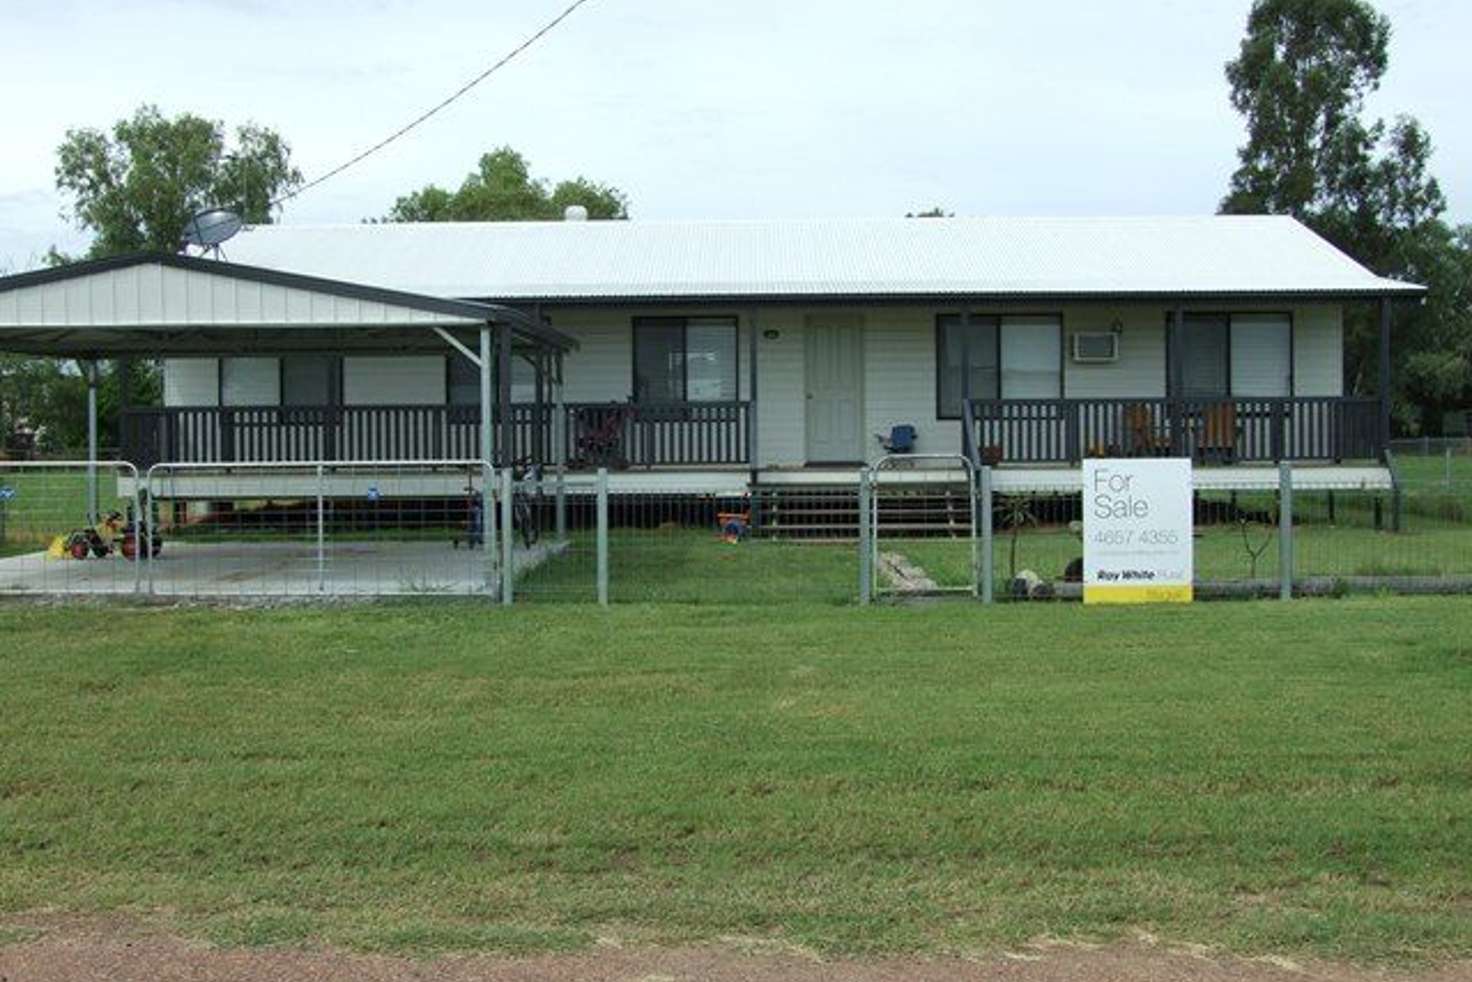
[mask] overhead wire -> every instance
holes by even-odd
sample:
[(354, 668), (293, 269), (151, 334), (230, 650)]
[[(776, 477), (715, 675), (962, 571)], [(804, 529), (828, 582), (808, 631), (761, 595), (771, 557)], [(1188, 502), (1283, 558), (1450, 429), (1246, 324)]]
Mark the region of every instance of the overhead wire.
[[(269, 201), (267, 205), (268, 211), (313, 189), (362, 162), (406, 135), (466, 95), (558, 27), (589, 0), (573, 0), (554, 17), (545, 23), (499, 59), (439, 102), (377, 142), (315, 178)], [(211, 227), (205, 225), (201, 231)]]

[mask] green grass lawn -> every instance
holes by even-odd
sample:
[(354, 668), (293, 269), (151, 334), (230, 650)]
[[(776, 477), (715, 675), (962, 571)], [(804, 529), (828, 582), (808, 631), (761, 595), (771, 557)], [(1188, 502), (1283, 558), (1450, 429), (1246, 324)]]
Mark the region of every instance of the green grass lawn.
[[(609, 539), (610, 599), (615, 602), (741, 603), (763, 606), (799, 602), (851, 604), (858, 595), (857, 542), (811, 543), (753, 538), (734, 544), (724, 542), (713, 530), (684, 528), (611, 529)], [(516, 589), (527, 600), (596, 598), (596, 547), (593, 532), (578, 532), (570, 536), (568, 550), (523, 577)]]
[(1472, 606), (1461, 599), (1365, 599), (1107, 609), (1061, 606), (877, 608), (789, 605), (774, 617), (748, 606), (525, 607), (504, 613), (471, 602), (281, 610), (0, 607), (0, 917), (28, 910), (124, 911), (167, 929), (227, 944), (330, 942), (371, 950), (557, 950), (612, 936), (634, 944), (754, 936), (831, 952), (992, 949), (1044, 935), (1101, 941), (1143, 930), (1172, 941), (1383, 962), (1472, 955)]

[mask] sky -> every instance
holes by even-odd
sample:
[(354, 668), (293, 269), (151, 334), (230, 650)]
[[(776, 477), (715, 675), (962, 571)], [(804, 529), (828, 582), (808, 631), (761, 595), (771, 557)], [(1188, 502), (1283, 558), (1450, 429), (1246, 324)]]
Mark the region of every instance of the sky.
[[(1234, 165), (1243, 125), (1230, 106), (1222, 68), (1240, 41), (1250, 0), (1055, 0), (1051, 2), (803, 0), (591, 0), (538, 45), (408, 137), (284, 207), (286, 223), (356, 222), (385, 212), (397, 196), (430, 182), (454, 187), (486, 150), (509, 144), (529, 158), (534, 174), (554, 181), (579, 175), (623, 189), (636, 219), (891, 217), (937, 205), (961, 215), (1060, 215), (1204, 214), (1215, 210)], [(340, 163), (454, 91), (558, 12), (567, 0), (0, 0), (0, 97), (7, 103), (0, 135), (0, 271), (34, 267), (50, 245), (79, 251), (89, 239), (65, 217), (66, 202), (54, 189), (55, 150), (70, 127), (106, 128), (144, 102), (238, 124), (250, 120), (279, 130), (307, 179)], [(1465, 125), (1472, 5), (1462, 0), (1380, 0), (1393, 25), (1390, 70), (1368, 107), (1372, 115), (1414, 114), (1428, 127), (1437, 148), (1433, 162), (1456, 220), (1472, 219), (1472, 129)]]

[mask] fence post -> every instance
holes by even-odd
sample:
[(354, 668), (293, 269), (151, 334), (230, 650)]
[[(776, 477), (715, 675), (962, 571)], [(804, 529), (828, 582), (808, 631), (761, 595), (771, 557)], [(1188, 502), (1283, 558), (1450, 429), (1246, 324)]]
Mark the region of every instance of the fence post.
[(973, 597), (979, 599), (982, 595), (982, 588), (980, 540), (979, 474), (969, 461), (966, 470), (970, 511), (970, 538), (971, 554), (970, 561)]
[[(494, 598), (499, 591), (499, 583), (497, 579), (497, 554), (495, 534), (495, 498), (494, 491), (496, 480), (495, 470), (488, 459), (483, 459), (481, 463), (482, 477), (482, 486), (480, 496), (480, 544), (484, 554), (485, 590), (488, 596)], [(474, 493), (472, 475), (470, 493)]]
[[(877, 466), (871, 475), (872, 479), (870, 489), (870, 566), (876, 577), (880, 568), (880, 488), (879, 471)], [(871, 580), (871, 590), (874, 585)]]
[(500, 504), (501, 518), (501, 576), (500, 580), (502, 605), (509, 605), (513, 603), (514, 595), (514, 545), (515, 540), (513, 499), (515, 491), (514, 478), (511, 467), (507, 466), (501, 470), (501, 500)]
[(152, 596), (155, 590), (154, 579), (155, 573), (152, 552), (154, 537), (159, 530), (154, 527), (153, 516), (156, 500), (154, 473), (161, 464), (155, 463), (149, 467), (144, 480), (147, 497), (147, 507), (144, 513), (140, 515), (140, 525), (144, 530), (144, 538), (148, 546), (149, 559), (145, 573), (147, 594)]
[(859, 472), (858, 495), (859, 539), (859, 604), (866, 606), (872, 602), (873, 570), (871, 548), (871, 538), (872, 534), (870, 508), (871, 496), (871, 475), (867, 468), (861, 468)]
[(992, 490), (992, 468), (984, 464), (980, 470), (980, 491), (978, 505), (981, 530), (981, 584), (980, 582), (982, 603), (990, 604), (994, 603), (994, 556)]
[(325, 593), (325, 504), (324, 471), (323, 464), (319, 462), (316, 466), (316, 557), (318, 588), (319, 593)]
[(608, 469), (601, 466), (597, 472), (596, 508), (597, 598), (599, 604), (606, 607), (609, 602), (609, 534)]
[(565, 542), (567, 537), (566, 489), (565, 465), (558, 465), (555, 487), (555, 523), (556, 541)]
[(1286, 460), (1279, 463), (1279, 497), (1280, 583), (1279, 595), (1281, 600), (1291, 600), (1294, 575), (1293, 484), (1291, 464)]
[[(134, 551), (134, 593), (141, 593), (143, 588), (143, 564), (147, 561), (152, 539), (144, 536), (145, 529), (142, 505), (143, 500), (140, 477), (136, 465), (126, 462), (116, 466), (114, 471), (115, 479), (120, 479), (124, 466), (132, 470), (132, 492)], [(4, 502), (0, 500), (0, 544), (4, 543)]]

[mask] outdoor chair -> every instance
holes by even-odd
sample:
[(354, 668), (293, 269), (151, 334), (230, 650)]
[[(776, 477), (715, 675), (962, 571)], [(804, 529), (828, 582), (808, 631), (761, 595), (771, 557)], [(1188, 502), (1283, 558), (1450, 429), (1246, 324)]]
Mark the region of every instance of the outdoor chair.
[(574, 411), (574, 448), (571, 462), (574, 467), (623, 469), (628, 467), (628, 454), (624, 445), (625, 425), (632, 415), (634, 407), (627, 405), (602, 407), (581, 407)]
[(1149, 405), (1142, 403), (1133, 403), (1124, 408), (1124, 419), (1129, 456), (1150, 457), (1168, 456), (1170, 452), (1170, 438), (1158, 429), (1155, 417)]
[(884, 449), (891, 454), (908, 454), (913, 452), (917, 438), (917, 434), (915, 426), (908, 424), (893, 425), (887, 436), (883, 434), (876, 434), (876, 438)]
[(1229, 464), (1235, 461), (1237, 454), (1238, 424), (1236, 406), (1231, 402), (1223, 402), (1203, 408), (1197, 444), (1197, 457), (1204, 463)]

